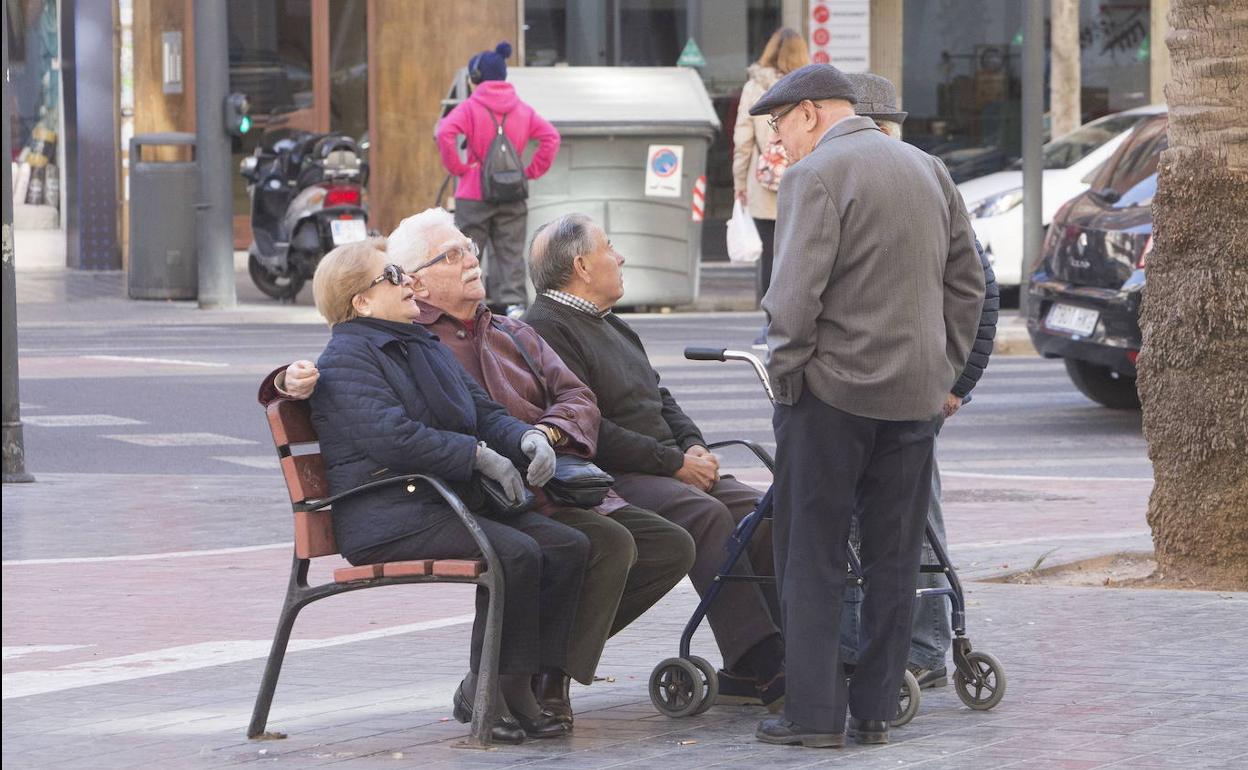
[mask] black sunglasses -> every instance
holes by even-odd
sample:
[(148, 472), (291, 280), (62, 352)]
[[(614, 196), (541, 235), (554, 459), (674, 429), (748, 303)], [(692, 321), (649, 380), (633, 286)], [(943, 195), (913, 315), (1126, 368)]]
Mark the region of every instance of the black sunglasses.
[(395, 286), (401, 286), (406, 276), (404, 269), (400, 266), (396, 264), (387, 264), (383, 269), (382, 274), (373, 279), (369, 286), (370, 289), (383, 281), (388, 281)]

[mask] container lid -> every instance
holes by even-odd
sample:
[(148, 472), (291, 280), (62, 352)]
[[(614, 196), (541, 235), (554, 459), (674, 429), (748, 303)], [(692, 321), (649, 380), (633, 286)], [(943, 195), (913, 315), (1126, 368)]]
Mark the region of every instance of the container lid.
[(196, 134), (187, 132), (165, 132), (161, 133), (154, 133), (136, 134), (131, 137), (130, 142), (131, 146), (139, 145), (146, 146), (191, 145), (196, 144)]
[(625, 129), (626, 133), (662, 131), (674, 127), (682, 127), (703, 133), (720, 129), (720, 123), (700, 77), (694, 69), (679, 67), (562, 67), (513, 67), (508, 70), (508, 82), (512, 83), (520, 97), (561, 131), (572, 129), (574, 133), (595, 133), (599, 131)]

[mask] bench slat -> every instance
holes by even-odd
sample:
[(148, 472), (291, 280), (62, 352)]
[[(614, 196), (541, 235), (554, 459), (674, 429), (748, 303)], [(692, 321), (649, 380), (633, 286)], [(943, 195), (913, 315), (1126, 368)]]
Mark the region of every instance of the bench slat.
[(433, 562), (432, 569), (432, 574), (441, 577), (478, 577), (486, 571), (486, 563), (481, 560), (438, 560)]
[(382, 565), (382, 576), (387, 577), (423, 576), (430, 574), (433, 562), (430, 558), (425, 560), (416, 560), (389, 562)]
[(371, 564), (369, 565), (353, 566), (336, 569), (333, 574), (335, 582), (344, 583), (359, 580), (374, 579), (382, 576), (382, 564)]
[(321, 499), (329, 496), (329, 488), (322, 456), (318, 453), (304, 455), (283, 457), (280, 461), (292, 503), (298, 504), (314, 499)]
[(295, 553), (299, 559), (308, 559), (339, 554), (333, 530), (332, 517), (330, 510), (308, 512), (295, 512), (294, 519)]
[(311, 421), (310, 407), (307, 401), (280, 400), (270, 404), (266, 409), (268, 420), (275, 443), (279, 447), (294, 444), (317, 442), (317, 437)]

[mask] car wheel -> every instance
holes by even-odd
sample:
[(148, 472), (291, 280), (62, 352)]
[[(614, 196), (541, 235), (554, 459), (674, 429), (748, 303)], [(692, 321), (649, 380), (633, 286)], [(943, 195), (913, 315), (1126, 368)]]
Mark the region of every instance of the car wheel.
[(1104, 406), (1114, 409), (1135, 410), (1140, 408), (1135, 378), (1114, 374), (1110, 368), (1075, 359), (1066, 358), (1064, 362), (1069, 378), (1081, 393), (1090, 399)]

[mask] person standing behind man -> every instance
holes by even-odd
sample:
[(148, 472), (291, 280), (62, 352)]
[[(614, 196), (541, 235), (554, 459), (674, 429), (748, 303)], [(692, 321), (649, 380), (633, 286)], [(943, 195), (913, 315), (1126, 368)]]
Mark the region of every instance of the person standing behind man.
[[(952, 640), (950, 616), (944, 596), (930, 596), (915, 602), (908, 667), (922, 689), (946, 686), (948, 679), (945, 659)], [(991, 264), (976, 239), (975, 246), (985, 277), (985, 293), (977, 334), (966, 365), (944, 402), (936, 427), (937, 436), (945, 420), (954, 415), (970, 397), (970, 393), (981, 377), (992, 353), (1000, 304), (999, 291)], [(857, 115), (871, 118), (884, 133), (897, 140), (902, 139), (902, 124), (908, 114), (898, 108), (895, 85), (885, 77), (871, 73), (846, 73), (855, 88), (859, 100), (854, 106)], [(862, 591), (857, 585), (850, 583), (846, 587), (842, 624), (842, 661), (850, 665), (856, 664), (859, 642), (858, 625)], [(941, 500), (941, 482), (937, 460), (933, 456), (928, 523), (944, 551), (948, 552)], [(918, 582), (919, 589), (948, 587), (948, 579), (940, 573), (921, 573)], [(925, 541), (922, 558), (924, 563), (936, 563), (935, 550)]]
[[(506, 82), (507, 72), (506, 60), (512, 53), (512, 46), (504, 40), (494, 50), (477, 53), (469, 62), (469, 76), (474, 88), (469, 98), (452, 110), (441, 122), (437, 131), (437, 142), (444, 167), (457, 178), (455, 214), (456, 227), (475, 242), (482, 253), (489, 246), (487, 291), (491, 304), (514, 318), (523, 314), (527, 303), (524, 249), (526, 237), (527, 204), (525, 200), (490, 200), (485, 196), (480, 172), (499, 133), (505, 135), (517, 155), (522, 155), (530, 141), (538, 141), (538, 148), (523, 173), (526, 180), (538, 179), (548, 171), (560, 147), (560, 136), (555, 128), (518, 97), (513, 86)], [(456, 144), (460, 135), (467, 137), (467, 162), (461, 161)]]
[[(750, 116), (749, 110), (779, 78), (800, 67), (811, 63), (804, 37), (786, 26), (773, 33), (758, 61), (747, 68), (748, 79), (742, 89), (733, 136), (734, 149), (732, 166), (735, 197), (745, 206), (756, 224), (762, 243), (762, 252), (759, 264), (758, 297), (760, 301), (769, 288), (773, 261), (773, 248), (776, 214), (776, 198), (780, 180), (787, 163), (782, 146), (772, 143), (773, 133), (764, 116)], [(757, 347), (766, 347), (765, 327), (753, 343)]]
[[(984, 297), (984, 276), (975, 251), (973, 233), (961, 198), (941, 161), (909, 145), (889, 139), (870, 118), (854, 116), (855, 89), (842, 72), (831, 65), (812, 64), (788, 74), (755, 104), (750, 114), (768, 114), (791, 163), (779, 194), (775, 270), (763, 305), (768, 317), (769, 371), (777, 404), (773, 420), (777, 442), (773, 536), (789, 682), (784, 717), (764, 720), (755, 734), (763, 742), (821, 747), (844, 746), (846, 708), (852, 716), (849, 727), (859, 743), (886, 743), (907, 661), (914, 594), (929, 498), (935, 419), (968, 358)], [(862, 610), (864, 643), (848, 688), (842, 676), (838, 641), (850, 524), (858, 512), (866, 593)]]

